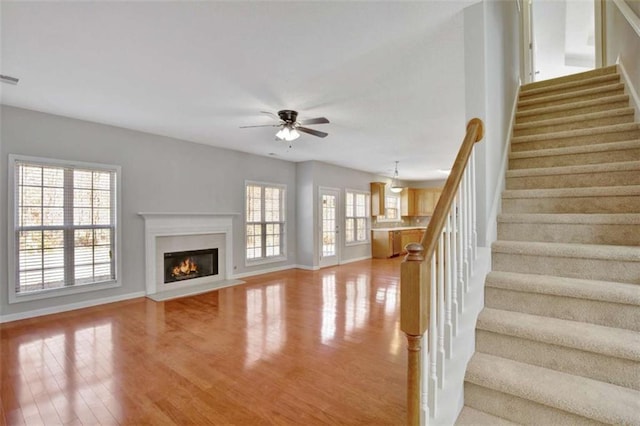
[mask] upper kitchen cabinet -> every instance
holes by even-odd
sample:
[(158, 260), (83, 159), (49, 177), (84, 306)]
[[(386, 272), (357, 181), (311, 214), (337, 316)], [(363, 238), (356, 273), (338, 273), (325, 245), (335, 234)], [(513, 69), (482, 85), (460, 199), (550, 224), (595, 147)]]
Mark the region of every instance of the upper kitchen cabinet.
[(383, 182), (371, 182), (370, 185), (371, 198), (370, 196), (371, 204), (371, 216), (381, 216), (385, 214), (385, 188), (386, 184)]
[(416, 190), (412, 188), (405, 188), (401, 194), (401, 216), (416, 216), (415, 195)]
[(415, 195), (414, 193), (415, 201), (415, 216), (431, 216), (439, 199), (442, 189), (438, 188), (423, 188), (419, 189), (415, 189)]

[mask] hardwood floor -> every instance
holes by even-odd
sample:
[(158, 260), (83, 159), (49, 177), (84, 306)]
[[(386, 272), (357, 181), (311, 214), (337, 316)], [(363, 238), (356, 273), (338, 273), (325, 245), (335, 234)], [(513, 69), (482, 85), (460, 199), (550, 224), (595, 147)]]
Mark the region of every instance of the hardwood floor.
[(246, 278), (247, 284), (168, 302), (156, 302), (143, 298), (1, 325), (1, 418), (7, 424), (106, 424), (297, 424), (404, 424), (405, 416), (406, 341), (399, 329), (399, 258), (388, 260), (370, 260), (314, 271), (293, 270)]

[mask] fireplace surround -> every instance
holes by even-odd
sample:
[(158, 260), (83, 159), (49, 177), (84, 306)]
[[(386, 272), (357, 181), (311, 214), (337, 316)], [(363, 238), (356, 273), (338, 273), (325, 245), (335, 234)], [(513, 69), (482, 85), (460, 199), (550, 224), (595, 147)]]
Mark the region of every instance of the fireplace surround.
[[(145, 226), (145, 287), (146, 295), (155, 300), (161, 300), (162, 293), (182, 295), (194, 294), (204, 288), (212, 289), (224, 287), (236, 283), (231, 281), (233, 268), (233, 218), (239, 214), (229, 213), (138, 213), (144, 218)], [(216, 250), (217, 262), (217, 273), (194, 277), (190, 279), (180, 279), (165, 283), (165, 254), (182, 251), (200, 252), (204, 250)]]

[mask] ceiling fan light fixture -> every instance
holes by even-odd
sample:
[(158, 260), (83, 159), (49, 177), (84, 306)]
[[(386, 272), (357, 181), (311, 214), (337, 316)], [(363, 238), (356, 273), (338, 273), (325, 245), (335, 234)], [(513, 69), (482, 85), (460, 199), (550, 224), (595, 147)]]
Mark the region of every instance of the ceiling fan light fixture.
[(297, 139), (300, 137), (300, 133), (293, 127), (288, 125), (286, 125), (276, 133), (276, 137), (278, 140), (285, 141), (289, 142)]
[(398, 193), (402, 192), (404, 188), (398, 184), (398, 165), (399, 161), (395, 161), (395, 170), (390, 189), (392, 193)]

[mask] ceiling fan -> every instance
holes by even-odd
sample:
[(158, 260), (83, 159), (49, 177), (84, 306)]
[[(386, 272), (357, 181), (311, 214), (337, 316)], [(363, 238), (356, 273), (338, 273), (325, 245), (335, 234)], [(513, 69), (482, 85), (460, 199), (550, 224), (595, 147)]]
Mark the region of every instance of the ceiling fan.
[[(302, 126), (318, 124), (326, 124), (330, 121), (324, 117), (320, 117), (298, 121), (297, 120), (298, 112), (293, 110), (280, 110), (277, 115), (280, 121), (279, 123), (275, 124), (244, 126), (239, 127), (241, 128), (268, 127), (280, 127), (280, 130), (276, 134), (276, 140), (285, 141), (290, 142), (300, 137), (300, 132), (323, 138), (329, 134), (327, 133)], [(262, 113), (269, 114), (276, 117), (276, 115), (270, 112), (265, 111), (261, 111)]]

